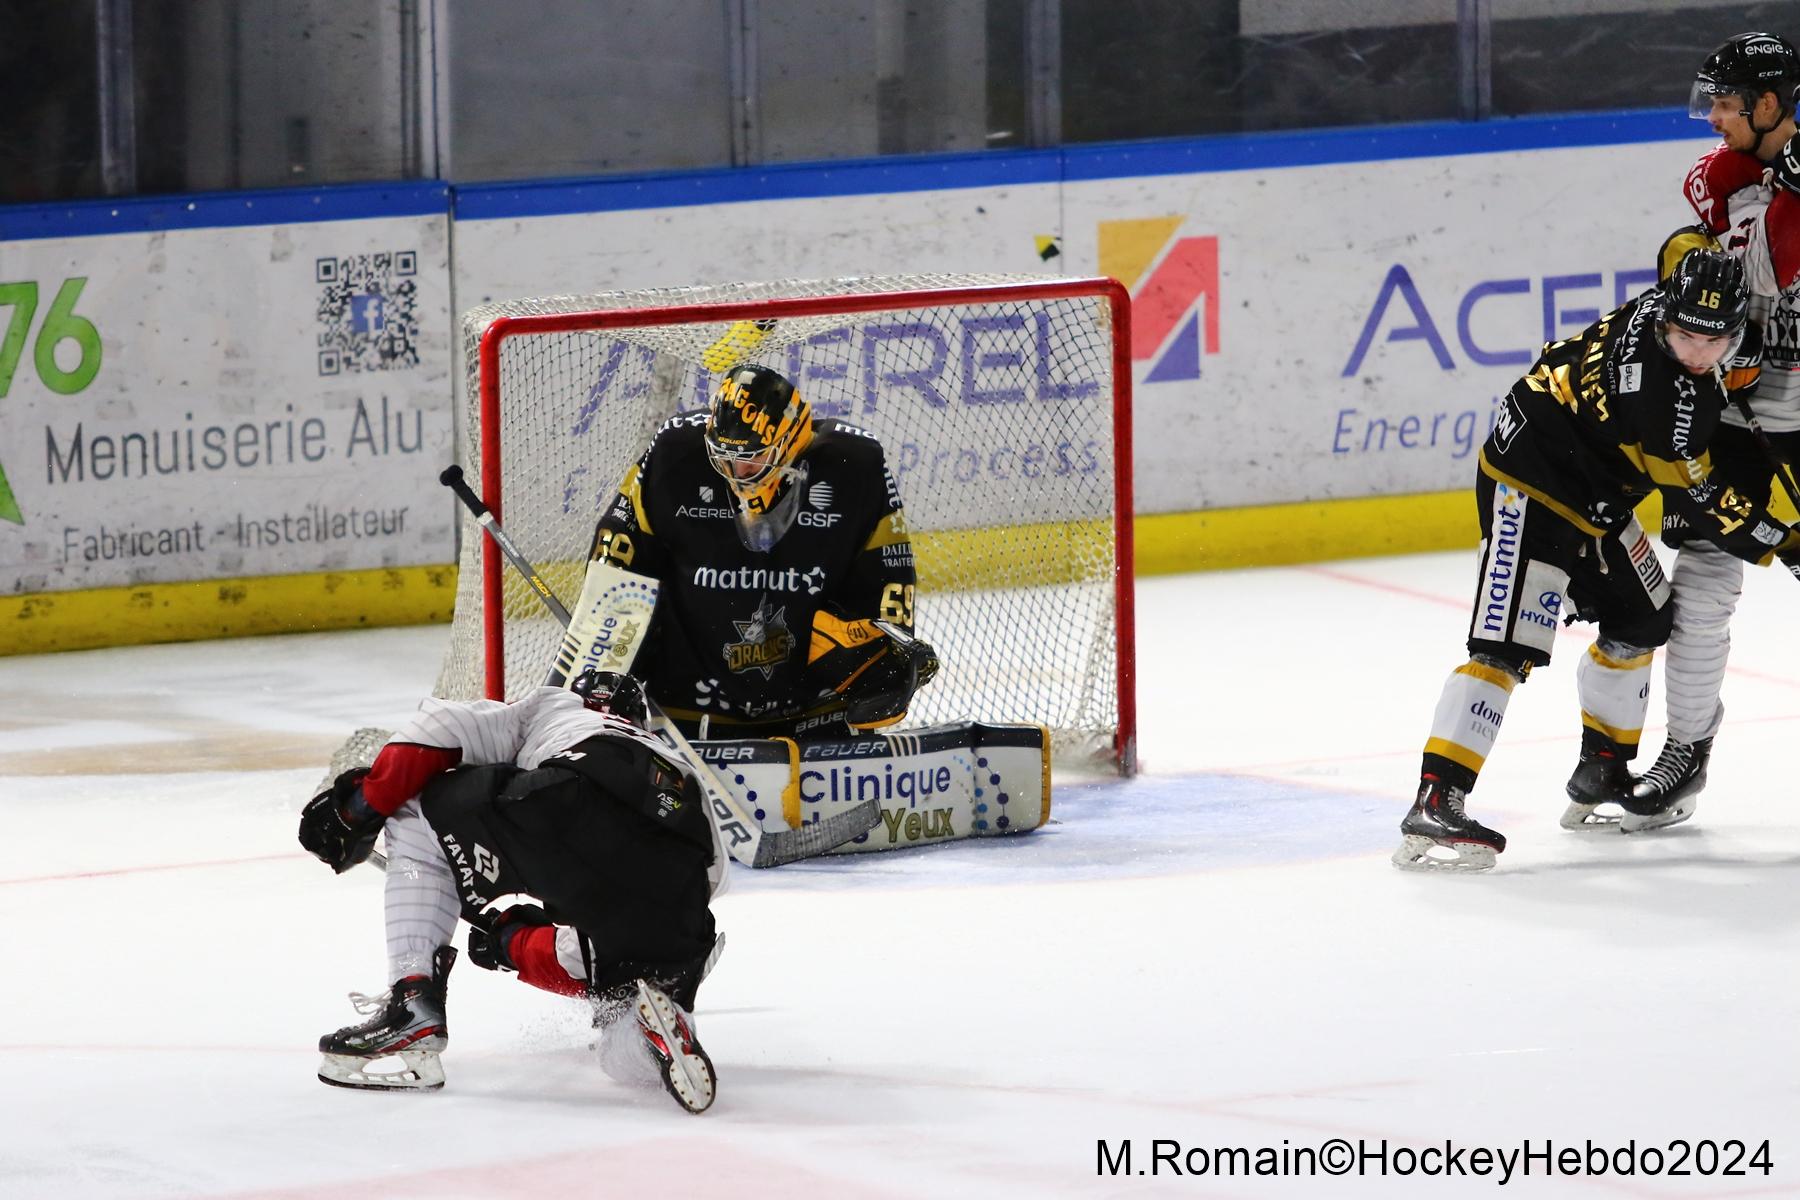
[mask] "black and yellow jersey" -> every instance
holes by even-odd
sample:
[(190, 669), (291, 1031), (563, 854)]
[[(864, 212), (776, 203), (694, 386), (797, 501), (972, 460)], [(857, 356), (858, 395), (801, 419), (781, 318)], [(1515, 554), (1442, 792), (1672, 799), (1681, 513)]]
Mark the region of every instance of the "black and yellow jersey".
[(703, 412), (677, 416), (664, 425), (638, 462), (627, 471), (618, 494), (597, 525), (591, 556), (657, 579), (661, 585), (651, 628), (632, 668), (669, 715), (688, 722), (706, 714), (717, 725), (762, 724), (792, 719), (821, 698), (806, 673), (815, 612), (828, 603), (850, 618), (883, 618), (911, 630), (916, 574), (903, 508), (879, 441), (856, 426), (834, 419), (817, 420), (812, 441), (795, 463), (795, 519), (768, 551), (751, 550), (739, 539), (730, 489), (705, 454)]
[(1595, 537), (1624, 524), (1632, 509), (1654, 489), (1661, 489), (1666, 509), (1680, 513), (1699, 535), (1747, 561), (1764, 563), (1789, 539), (1789, 528), (1727, 480), (1714, 477), (1708, 447), (1727, 403), (1726, 380), (1718, 372), (1695, 376), (1662, 350), (1657, 339), (1658, 303), (1654, 288), (1600, 319), (1577, 336), (1547, 345), (1530, 371), (1515, 384), (1503, 402), (1493, 431), (1480, 453), (1480, 469), (1489, 476), (1519, 489)]

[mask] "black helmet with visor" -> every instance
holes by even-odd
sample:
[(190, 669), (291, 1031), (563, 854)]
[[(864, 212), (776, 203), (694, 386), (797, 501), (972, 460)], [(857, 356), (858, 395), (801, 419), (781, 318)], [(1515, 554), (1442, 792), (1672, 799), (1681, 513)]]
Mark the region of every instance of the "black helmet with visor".
[(1751, 115), (1758, 99), (1765, 92), (1775, 92), (1781, 106), (1776, 123), (1794, 110), (1794, 88), (1800, 84), (1800, 55), (1786, 38), (1767, 32), (1746, 32), (1730, 38), (1711, 53), (1700, 68), (1690, 90), (1689, 116), (1702, 120), (1709, 119), (1715, 97), (1731, 94), (1739, 98), (1745, 117), (1752, 120), (1752, 130), (1761, 136), (1775, 127), (1757, 128)]

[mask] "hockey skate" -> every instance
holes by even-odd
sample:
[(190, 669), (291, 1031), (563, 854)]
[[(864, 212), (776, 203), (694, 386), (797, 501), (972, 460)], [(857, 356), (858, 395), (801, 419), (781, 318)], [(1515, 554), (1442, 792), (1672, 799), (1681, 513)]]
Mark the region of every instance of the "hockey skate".
[(602, 972), (589, 990), (588, 998), (593, 1008), (592, 1024), (595, 1029), (605, 1028), (627, 1015), (634, 1009), (637, 999), (636, 983), (640, 977), (668, 995), (678, 1006), (689, 1012), (694, 1011), (698, 987), (710, 974), (722, 956), (725, 946), (725, 935), (719, 932), (707, 954), (683, 963), (661, 965), (628, 961), (619, 962)]
[(1690, 743), (1667, 740), (1651, 768), (1638, 778), (1620, 802), (1624, 811), (1619, 822), (1621, 833), (1643, 832), (1678, 824), (1690, 818), (1696, 809), (1698, 796), (1705, 786), (1712, 741), (1710, 737)]
[[(446, 945), (436, 950), (431, 977), (416, 976), (398, 981), (389, 992), (375, 998), (352, 992), (351, 999), (358, 1012), (375, 1014), (361, 1025), (346, 1027), (319, 1039), (323, 1059), (317, 1075), (322, 1082), (335, 1086), (372, 1090), (430, 1090), (441, 1088), (446, 1081), (438, 1058), (447, 1044), (446, 985), (457, 951)], [(376, 1063), (396, 1061), (399, 1066), (376, 1070)]]
[(635, 984), (637, 995), (635, 1009), (638, 1028), (659, 1066), (664, 1087), (686, 1111), (696, 1114), (702, 1113), (712, 1104), (716, 1094), (716, 1081), (711, 1061), (693, 1033), (689, 1020), (668, 994), (639, 978)]
[(1625, 804), (1633, 782), (1625, 761), (1615, 750), (1598, 748), (1584, 744), (1579, 761), (1565, 788), (1569, 802), (1559, 822), (1562, 828), (1574, 831), (1610, 831), (1620, 826)]
[(1401, 823), (1402, 843), (1391, 858), (1395, 866), (1410, 870), (1475, 872), (1491, 869), (1507, 843), (1505, 837), (1467, 816), (1464, 807), (1465, 792), (1429, 775), (1422, 779), (1416, 802)]

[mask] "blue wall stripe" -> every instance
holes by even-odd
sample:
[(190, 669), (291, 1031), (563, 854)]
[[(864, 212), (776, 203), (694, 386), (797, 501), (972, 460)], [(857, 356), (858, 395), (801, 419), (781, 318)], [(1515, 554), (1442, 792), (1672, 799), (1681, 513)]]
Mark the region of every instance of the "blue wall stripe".
[(448, 212), (450, 186), (441, 181), (338, 185), (307, 189), (281, 189), (69, 201), (64, 203), (0, 206), (0, 242), (182, 229), (289, 224), (377, 217), (414, 216)]
[(1660, 109), (1495, 119), (1477, 123), (1454, 122), (1239, 134), (1182, 140), (1066, 147), (1066, 180), (1093, 180), (1134, 176), (1247, 170), (1587, 146), (1715, 137), (1704, 123), (1689, 118), (1685, 109)]
[(0, 206), (0, 241), (175, 229), (275, 224), (438, 213), (453, 205), (457, 220), (496, 219), (757, 201), (1022, 185), (1175, 174), (1249, 170), (1525, 150), (1707, 138), (1711, 131), (1673, 108), (1317, 130), (1260, 132), (1166, 140), (1069, 146), (1045, 150), (996, 151), (630, 175), (450, 185), (437, 181), (66, 202), (61, 204)]

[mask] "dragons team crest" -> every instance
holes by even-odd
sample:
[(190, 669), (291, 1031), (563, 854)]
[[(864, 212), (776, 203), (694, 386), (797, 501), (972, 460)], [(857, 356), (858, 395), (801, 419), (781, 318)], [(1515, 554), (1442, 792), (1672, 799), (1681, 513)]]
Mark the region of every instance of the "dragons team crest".
[(776, 667), (787, 660), (794, 645), (794, 638), (786, 623), (785, 607), (771, 609), (766, 592), (748, 621), (732, 621), (742, 640), (725, 644), (724, 654), (729, 670), (737, 674), (760, 670), (766, 680), (771, 678)]

